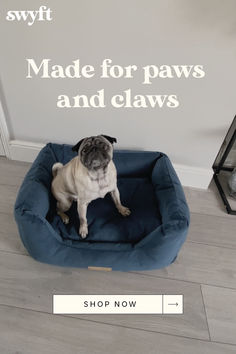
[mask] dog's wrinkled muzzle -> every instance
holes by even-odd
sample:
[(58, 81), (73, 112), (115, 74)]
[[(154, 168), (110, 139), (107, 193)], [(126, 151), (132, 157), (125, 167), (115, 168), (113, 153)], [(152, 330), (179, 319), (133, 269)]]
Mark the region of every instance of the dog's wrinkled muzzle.
[(96, 168), (101, 166), (101, 161), (97, 159), (93, 159), (95, 160), (92, 160), (91, 165), (92, 168)]
[(99, 148), (95, 147), (92, 147), (89, 152), (85, 159), (87, 168), (96, 170), (100, 168), (103, 168), (107, 166), (110, 160), (110, 159), (109, 155), (103, 150), (102, 152)]

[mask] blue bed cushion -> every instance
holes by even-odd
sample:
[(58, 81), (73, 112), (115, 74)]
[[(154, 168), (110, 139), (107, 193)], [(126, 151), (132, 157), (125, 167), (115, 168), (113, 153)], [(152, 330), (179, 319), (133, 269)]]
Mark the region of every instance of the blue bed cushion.
[(51, 193), (51, 186), (52, 176), (51, 169), (53, 164), (58, 161), (64, 164), (76, 156), (69, 145), (62, 145), (49, 143), (40, 152), (26, 176), (19, 191), (15, 205), (15, 218), (18, 225), (19, 233), (24, 245), (32, 257), (38, 261), (62, 266), (79, 267), (107, 267), (113, 270), (145, 270), (165, 267), (174, 261), (186, 237), (189, 224), (189, 211), (181, 184), (168, 157), (164, 153), (156, 152), (114, 150), (114, 162), (116, 166), (118, 175), (118, 187), (120, 191), (122, 204), (131, 209), (131, 216), (125, 217), (119, 214), (109, 194), (104, 199), (100, 198), (90, 203), (88, 207), (87, 216), (89, 231), (87, 238), (83, 239), (78, 235), (79, 223), (76, 206), (74, 202), (68, 213), (70, 220), (68, 225), (63, 224), (61, 219), (56, 212), (56, 202)]

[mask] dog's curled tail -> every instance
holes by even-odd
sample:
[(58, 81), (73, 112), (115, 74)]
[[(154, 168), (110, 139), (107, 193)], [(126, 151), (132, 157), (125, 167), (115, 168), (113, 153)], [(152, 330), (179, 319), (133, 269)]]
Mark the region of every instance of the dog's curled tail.
[(52, 167), (52, 172), (54, 178), (57, 174), (59, 169), (61, 169), (63, 166), (63, 164), (58, 162), (59, 163), (55, 163)]

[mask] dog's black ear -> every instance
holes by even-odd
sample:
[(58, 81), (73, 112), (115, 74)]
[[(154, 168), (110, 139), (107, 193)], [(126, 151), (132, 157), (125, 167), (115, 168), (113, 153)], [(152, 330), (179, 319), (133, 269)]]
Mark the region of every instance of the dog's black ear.
[(105, 135), (100, 135), (103, 136), (105, 138), (112, 144), (117, 142), (117, 139), (116, 138)]
[(72, 151), (74, 151), (78, 152), (80, 146), (84, 140), (85, 139), (83, 139), (79, 141), (76, 145), (72, 147)]

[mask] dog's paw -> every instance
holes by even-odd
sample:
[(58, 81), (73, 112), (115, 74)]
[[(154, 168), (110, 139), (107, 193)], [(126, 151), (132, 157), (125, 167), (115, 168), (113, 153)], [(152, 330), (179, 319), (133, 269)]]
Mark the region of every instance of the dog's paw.
[(118, 209), (119, 213), (120, 213), (124, 216), (129, 216), (131, 213), (130, 209), (121, 205)]
[(79, 229), (79, 233), (82, 238), (86, 238), (86, 237), (88, 233), (88, 226), (86, 224), (82, 224)]
[(68, 224), (69, 222), (69, 216), (62, 212), (57, 212), (58, 214), (61, 218), (64, 224)]
[(64, 216), (63, 215), (62, 220), (64, 224), (68, 224), (69, 222), (69, 218), (65, 213)]

